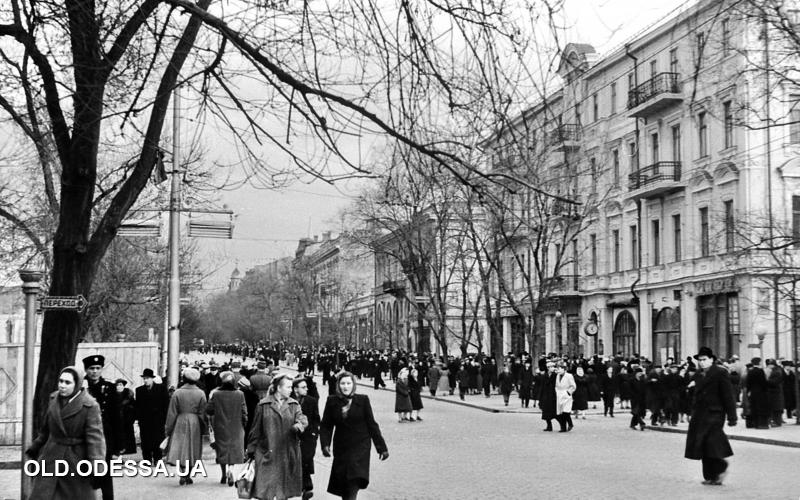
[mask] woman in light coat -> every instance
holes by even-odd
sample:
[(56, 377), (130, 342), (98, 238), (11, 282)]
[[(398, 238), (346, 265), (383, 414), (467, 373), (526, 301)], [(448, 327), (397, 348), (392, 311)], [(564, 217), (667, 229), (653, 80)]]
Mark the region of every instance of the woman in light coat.
[(556, 397), (556, 416), (561, 428), (559, 432), (567, 432), (573, 429), (573, 425), (570, 414), (572, 410), (573, 400), (572, 396), (576, 388), (576, 384), (572, 375), (566, 371), (566, 366), (563, 362), (556, 365), (556, 383), (555, 387)]
[(282, 500), (303, 495), (302, 460), (299, 437), (308, 425), (308, 419), (302, 412), (299, 402), (291, 397), (293, 379), (286, 374), (275, 376), (271, 383), (268, 396), (259, 402), (248, 439), (247, 452), (249, 457), (255, 459), (255, 475), (252, 496), (264, 500)]
[(98, 461), (104, 459), (106, 454), (100, 408), (96, 400), (81, 387), (83, 380), (83, 372), (79, 367), (71, 366), (61, 370), (58, 381), (58, 390), (50, 395), (50, 401), (41, 431), (26, 452), (27, 457), (37, 461), (48, 471), (55, 470), (54, 460), (67, 460), (69, 474), (62, 476), (37, 476), (33, 478), (32, 488), (28, 498), (32, 500), (65, 500), (94, 498), (95, 494), (90, 477), (85, 477), (76, 473), (78, 462), (82, 460)]
[(216, 454), (216, 460), (221, 469), (221, 476), (220, 483), (225, 483), (227, 478), (228, 485), (233, 485), (233, 479), (226, 474), (229, 465), (244, 463), (244, 446), (245, 430), (248, 420), (248, 414), (244, 394), (236, 388), (234, 374), (230, 371), (226, 371), (220, 374), (221, 385), (212, 391), (205, 412), (210, 416), (215, 438), (214, 447)]
[[(207, 402), (205, 392), (196, 385), (200, 377), (199, 371), (193, 368), (186, 368), (183, 373), (185, 384), (176, 389), (171, 398), (168, 410), (165, 430), (169, 440), (165, 461), (176, 465), (180, 485), (192, 484), (193, 480), (188, 475), (197, 461), (202, 461), (202, 437), (206, 431), (206, 422), (205, 413)], [(185, 473), (181, 474), (181, 463), (186, 467)]]

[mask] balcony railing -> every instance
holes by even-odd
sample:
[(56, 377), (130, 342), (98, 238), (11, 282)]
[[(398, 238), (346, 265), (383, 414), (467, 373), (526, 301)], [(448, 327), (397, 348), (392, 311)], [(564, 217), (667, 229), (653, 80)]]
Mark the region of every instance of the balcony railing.
[(578, 142), (581, 140), (581, 127), (576, 124), (562, 124), (550, 132), (548, 136), (548, 145), (552, 147), (577, 147)]
[(397, 294), (405, 292), (405, 282), (400, 280), (388, 280), (383, 282), (382, 287), (383, 293), (392, 294)]
[(668, 105), (675, 100), (680, 100), (676, 94), (680, 94), (681, 90), (678, 73), (660, 73), (628, 92), (628, 110), (632, 110), (646, 104), (650, 104), (655, 108), (651, 110), (649, 106), (645, 106), (649, 109), (641, 111), (654, 111), (664, 106)]
[(572, 292), (577, 292), (579, 289), (579, 275), (559, 275), (547, 279), (545, 284), (551, 293), (553, 292), (557, 293)]
[(660, 161), (643, 168), (629, 175), (629, 190), (631, 191), (664, 182), (672, 182), (681, 180), (681, 162), (677, 161)]

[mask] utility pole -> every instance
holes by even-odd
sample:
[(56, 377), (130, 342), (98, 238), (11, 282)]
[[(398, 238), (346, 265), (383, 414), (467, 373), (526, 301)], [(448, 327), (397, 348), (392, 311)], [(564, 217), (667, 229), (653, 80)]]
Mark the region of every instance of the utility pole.
[(178, 368), (180, 343), (180, 271), (179, 267), (180, 221), (181, 200), (180, 195), (181, 186), (180, 163), (180, 97), (179, 86), (173, 90), (173, 156), (171, 176), (171, 186), (169, 210), (169, 257), (168, 346), (168, 383), (175, 387), (179, 386), (179, 372)]
[(28, 499), (31, 491), (31, 478), (24, 473), (24, 464), (28, 458), (25, 453), (32, 443), (33, 439), (33, 419), (34, 405), (33, 397), (35, 381), (34, 376), (34, 352), (36, 340), (37, 323), (36, 310), (36, 298), (40, 291), (40, 281), (44, 275), (41, 270), (23, 269), (18, 272), (20, 277), (23, 282), (22, 289), (25, 296), (25, 332), (23, 378), (23, 404), (22, 453), (21, 462), (23, 466), (23, 472), (21, 476), (21, 496), (23, 500)]

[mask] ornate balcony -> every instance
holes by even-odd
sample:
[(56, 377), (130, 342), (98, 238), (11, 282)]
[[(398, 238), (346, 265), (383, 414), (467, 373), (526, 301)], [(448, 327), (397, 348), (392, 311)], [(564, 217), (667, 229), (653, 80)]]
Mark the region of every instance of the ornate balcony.
[(684, 188), (686, 184), (681, 181), (682, 177), (681, 161), (661, 161), (647, 166), (629, 175), (629, 193), (635, 198), (648, 198), (665, 194), (679, 190)]
[(647, 81), (639, 85), (634, 89), (629, 91), (627, 107), (629, 111), (629, 116), (640, 118), (646, 117), (658, 112), (683, 100), (683, 95), (680, 86), (678, 73), (674, 73), (665, 72), (656, 75)]
[(394, 295), (399, 295), (405, 292), (405, 282), (401, 280), (389, 280), (383, 282), (382, 287), (382, 291), (387, 294)]
[(575, 150), (580, 147), (581, 133), (581, 127), (576, 124), (562, 124), (550, 132), (548, 136), (548, 145), (555, 151)]

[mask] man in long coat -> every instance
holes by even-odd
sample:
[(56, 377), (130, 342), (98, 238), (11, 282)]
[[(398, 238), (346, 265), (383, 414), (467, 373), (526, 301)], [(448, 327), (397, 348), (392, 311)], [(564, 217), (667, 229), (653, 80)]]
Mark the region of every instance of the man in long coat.
[(752, 367), (747, 373), (745, 384), (747, 396), (749, 404), (751, 418), (755, 427), (759, 429), (769, 429), (769, 404), (767, 392), (768, 389), (766, 375), (761, 366), (762, 361), (760, 357), (754, 357), (751, 361)]
[[(115, 385), (101, 377), (105, 359), (103, 355), (92, 355), (83, 359), (84, 366), (88, 383), (88, 392), (97, 402), (100, 408), (105, 442), (106, 461), (116, 458), (121, 450), (121, 424), (119, 417), (118, 399)], [(94, 487), (102, 490), (103, 500), (113, 500), (114, 496), (112, 477), (108, 474), (95, 477)]]
[(162, 451), (159, 446), (163, 440), (166, 417), (169, 404), (169, 396), (164, 384), (155, 384), (155, 375), (152, 369), (147, 368), (142, 371), (143, 385), (136, 388), (135, 395), (136, 418), (139, 424), (142, 455), (142, 459), (154, 463), (162, 459)]
[(716, 359), (709, 347), (701, 347), (696, 357), (700, 369), (689, 384), (689, 388), (693, 388), (693, 401), (691, 409), (691, 418), (686, 441), (685, 458), (702, 461), (704, 484), (711, 485), (721, 485), (727, 470), (728, 463), (725, 459), (733, 454), (729, 441), (723, 430), (726, 417), (730, 426), (735, 426), (737, 421), (736, 406), (732, 387), (727, 370), (713, 363)]
[(302, 499), (305, 500), (313, 496), (313, 482), (311, 477), (314, 473), (314, 458), (316, 450), (320, 424), (321, 419), (318, 406), (318, 398), (309, 395), (309, 388), (307, 379), (302, 377), (294, 380), (293, 383), (294, 397), (300, 404), (301, 410), (308, 420), (308, 425), (300, 436), (300, 442), (303, 478), (303, 492)]
[(552, 431), (552, 419), (557, 418), (556, 407), (556, 398), (555, 387), (556, 381), (555, 364), (549, 361), (546, 365), (547, 371), (542, 380), (539, 404), (542, 414), (541, 418), (546, 421), (547, 425), (544, 431)]

